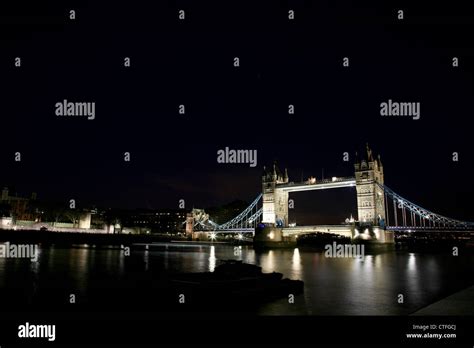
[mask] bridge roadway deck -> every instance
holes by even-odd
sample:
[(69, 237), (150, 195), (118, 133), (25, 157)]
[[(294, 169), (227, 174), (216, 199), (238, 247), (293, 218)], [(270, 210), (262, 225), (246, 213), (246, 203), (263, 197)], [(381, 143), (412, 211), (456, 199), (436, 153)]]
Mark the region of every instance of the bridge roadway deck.
[(296, 192), (316, 190), (320, 190), (337, 188), (352, 187), (356, 187), (356, 180), (353, 178), (340, 178), (342, 179), (328, 180), (312, 183), (305, 183), (307, 182), (299, 183), (292, 183), (292, 182), (285, 184), (280, 184), (276, 186), (276, 188), (285, 192)]

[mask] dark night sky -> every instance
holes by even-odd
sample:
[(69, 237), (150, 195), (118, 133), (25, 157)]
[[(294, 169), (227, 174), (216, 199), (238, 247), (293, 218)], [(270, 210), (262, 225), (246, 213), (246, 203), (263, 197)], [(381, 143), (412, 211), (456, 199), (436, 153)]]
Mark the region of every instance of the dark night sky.
[[(386, 184), (407, 199), (438, 213), (463, 220), (473, 220), (473, 167), (472, 138), (474, 52), (471, 33), (474, 25), (474, 12), (467, 7), (421, 2), (415, 7), (407, 1), (157, 1), (46, 2), (33, 6), (17, 0), (14, 7), (0, 4), (0, 86), (1, 92), (0, 183), (26, 195), (35, 190), (40, 198), (62, 201), (76, 198), (79, 203), (119, 207), (175, 208), (182, 197), (188, 206), (205, 207), (238, 199), (251, 200), (260, 192), (262, 166), (275, 160), (289, 168), (290, 180), (316, 176), (353, 176), (353, 161), (342, 162), (342, 153), (363, 149), (367, 141), (383, 158)], [(355, 210), (355, 192), (344, 189), (340, 191), (300, 193), (294, 195), (297, 219), (306, 223), (338, 222)], [(96, 101), (96, 120), (54, 116), (56, 101)], [(421, 102), (421, 119), (380, 117), (380, 103), (387, 100)], [(258, 166), (217, 164), (216, 151), (227, 146), (236, 149), (258, 149)], [(177, 9), (186, 9), (186, 21), (178, 21)], [(287, 18), (288, 9), (296, 10), (296, 19), (291, 23)], [(77, 9), (77, 19), (68, 20), (68, 9)], [(287, 104), (295, 104), (296, 115), (287, 115)], [(22, 56), (22, 68), (13, 67), (15, 56)], [(399, 21), (396, 17), (397, 9), (405, 10), (405, 20)], [(460, 57), (460, 67), (452, 68), (451, 57)], [(131, 57), (131, 68), (123, 68), (123, 57)], [(350, 68), (342, 68), (342, 57), (350, 57)], [(178, 115), (178, 104), (186, 104), (186, 115)], [(123, 152), (131, 151), (131, 163), (123, 162)], [(13, 161), (16, 150), (23, 154), (20, 164)], [(452, 162), (452, 151), (459, 152), (460, 162)], [(242, 62), (238, 69), (232, 65), (236, 55)]]

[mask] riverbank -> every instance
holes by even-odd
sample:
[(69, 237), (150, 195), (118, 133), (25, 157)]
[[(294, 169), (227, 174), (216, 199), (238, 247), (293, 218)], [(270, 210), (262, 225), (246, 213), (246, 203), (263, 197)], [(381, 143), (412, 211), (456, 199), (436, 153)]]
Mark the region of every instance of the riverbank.
[(441, 315), (452, 316), (463, 316), (467, 315), (471, 316), (474, 315), (474, 286), (469, 287), (469, 288), (462, 290), (432, 304), (420, 309), (410, 315), (417, 316), (437, 316)]
[(61, 245), (70, 246), (74, 244), (110, 245), (128, 245), (138, 243), (146, 243), (167, 242), (178, 241), (183, 242), (187, 240), (185, 237), (178, 237), (162, 234), (151, 234), (147, 235), (141, 234), (114, 234), (69, 232), (71, 233), (48, 231), (26, 230), (0, 230), (0, 242), (22, 243), (26, 244)]

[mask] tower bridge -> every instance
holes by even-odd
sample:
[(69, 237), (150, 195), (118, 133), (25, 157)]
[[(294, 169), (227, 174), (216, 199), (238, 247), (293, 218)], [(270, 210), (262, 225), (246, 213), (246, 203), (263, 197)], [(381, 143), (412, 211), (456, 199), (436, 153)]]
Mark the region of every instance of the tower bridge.
[(361, 159), (356, 156), (356, 161), (354, 165), (355, 177), (334, 177), (330, 179), (318, 181), (315, 177), (305, 182), (295, 183), (289, 181), (287, 170), (282, 174), (275, 163), (269, 172), (264, 168), (262, 179), (263, 206), (262, 223), (267, 226), (255, 236), (257, 242), (279, 242), (294, 238), (298, 235), (310, 231), (334, 233), (355, 238), (358, 231), (355, 224), (329, 228), (315, 226), (311, 228), (301, 227), (290, 228), (288, 223), (289, 193), (314, 190), (320, 190), (355, 187), (357, 194), (357, 208), (359, 221), (363, 223), (365, 233), (383, 242), (393, 242), (393, 232), (383, 229), (385, 218), (385, 207), (384, 192), (380, 185), (384, 185), (384, 174), (383, 167), (380, 157), (375, 158), (367, 144), (367, 156)]
[(263, 206), (263, 223), (273, 224), (278, 227), (288, 227), (288, 200), (290, 192), (297, 192), (315, 190), (320, 190), (350, 187), (355, 187), (357, 192), (357, 207), (359, 220), (377, 225), (383, 220), (385, 220), (385, 208), (384, 193), (383, 189), (378, 185), (384, 185), (384, 177), (383, 166), (379, 156), (376, 160), (373, 158), (371, 149), (367, 145), (367, 157), (360, 160), (356, 157), (355, 170), (355, 177), (334, 177), (330, 179), (318, 181), (316, 178), (310, 178), (307, 182), (297, 183), (289, 182), (288, 174), (286, 168), (283, 176), (280, 172), (276, 164), (274, 164), (272, 170), (267, 172), (265, 168), (262, 178)]
[[(365, 154), (359, 158), (356, 152), (354, 167), (354, 177), (335, 177), (321, 181), (311, 176), (306, 182), (293, 182), (289, 180), (286, 168), (282, 174), (275, 162), (270, 170), (264, 169), (262, 176), (262, 192), (247, 208), (234, 218), (223, 224), (216, 224), (210, 220), (198, 221), (198, 227), (212, 238), (220, 234), (237, 233), (243, 240), (243, 235), (254, 234), (254, 243), (271, 243), (294, 242), (299, 235), (316, 232), (337, 234), (355, 239), (359, 238), (374, 240), (383, 243), (394, 243), (394, 231), (428, 231), (432, 232), (453, 231), (474, 231), (474, 223), (457, 220), (434, 213), (415, 204), (398, 195), (384, 184), (384, 169), (380, 156), (375, 157), (367, 144)], [(356, 192), (357, 206), (357, 220), (353, 220), (341, 225), (289, 226), (289, 194), (293, 192), (347, 188), (354, 187)]]

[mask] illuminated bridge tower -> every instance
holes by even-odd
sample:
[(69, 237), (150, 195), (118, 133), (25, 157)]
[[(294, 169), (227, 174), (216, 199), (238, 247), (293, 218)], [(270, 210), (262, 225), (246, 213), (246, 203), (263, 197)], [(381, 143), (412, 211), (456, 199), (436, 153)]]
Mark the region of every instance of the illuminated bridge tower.
[(354, 165), (355, 169), (356, 188), (357, 194), (358, 218), (360, 223), (377, 226), (384, 227), (386, 218), (385, 213), (385, 196), (384, 192), (377, 184), (384, 185), (384, 177), (383, 166), (379, 155), (375, 160), (367, 143), (366, 152), (366, 158), (359, 159), (356, 152), (356, 161)]
[(286, 168), (283, 176), (275, 162), (271, 171), (266, 171), (265, 166), (262, 178), (263, 206), (262, 211), (262, 222), (264, 223), (271, 224), (276, 227), (288, 227), (288, 203), (289, 193), (285, 191), (276, 189), (276, 185), (288, 183), (288, 176)]

